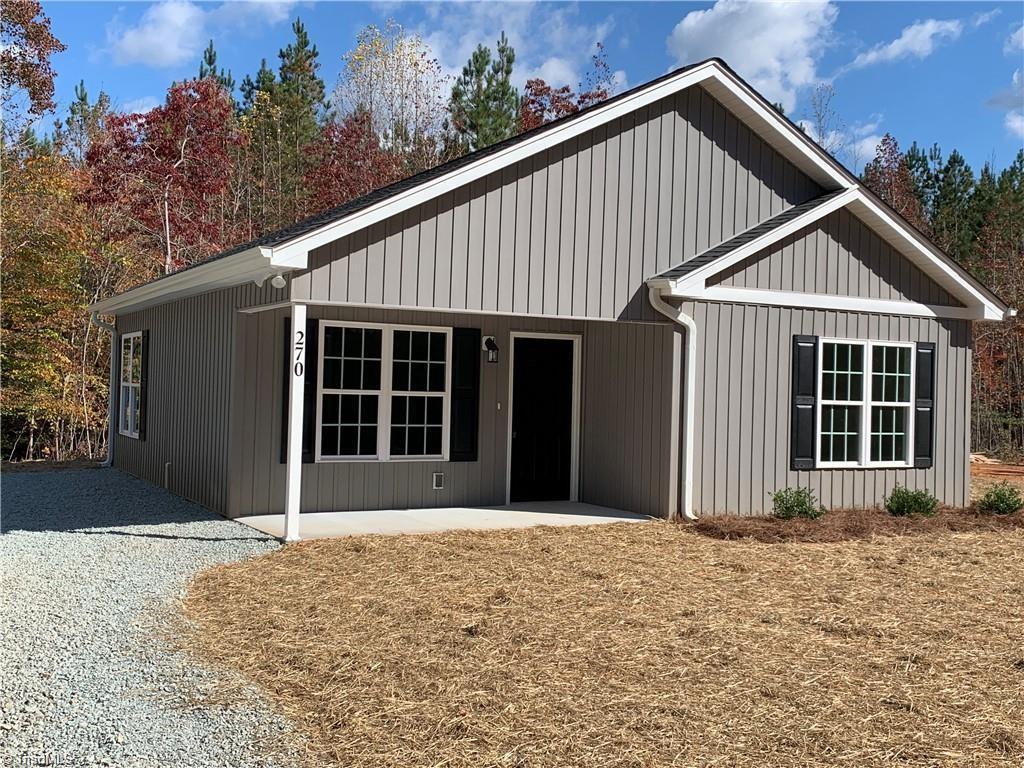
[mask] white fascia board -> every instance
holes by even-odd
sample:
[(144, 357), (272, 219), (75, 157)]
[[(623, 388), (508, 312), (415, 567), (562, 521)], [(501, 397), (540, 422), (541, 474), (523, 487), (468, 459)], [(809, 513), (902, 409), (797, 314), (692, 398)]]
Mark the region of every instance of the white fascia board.
[(272, 248), (274, 263), (301, 263), (308, 252), (469, 183), (650, 104), (695, 85), (703, 85), (720, 100), (723, 93), (732, 93), (731, 106), (741, 120), (753, 116), (776, 131), (789, 148), (788, 156), (804, 171), (817, 181), (832, 188), (850, 187), (850, 181), (835, 162), (824, 157), (807, 137), (796, 131), (764, 105), (716, 61), (710, 61), (639, 91), (629, 97), (589, 111), (578, 119), (560, 125), (443, 175)]
[(773, 245), (786, 237), (807, 227), (846, 205), (857, 196), (858, 191), (850, 189), (822, 204), (734, 250), (729, 254), (675, 280), (668, 280), (671, 295), (687, 295), (691, 291), (703, 288), (707, 279), (725, 270), (735, 264)]
[(1014, 312), (985, 289), (972, 277), (945, 255), (933, 247), (921, 236), (859, 189), (856, 197), (850, 204), (850, 209), (886, 239), (895, 248), (951, 294), (969, 306), (979, 306), (983, 310), (979, 319), (1000, 320), (1013, 316)]
[(875, 299), (827, 294), (818, 294), (761, 289), (751, 289), (722, 286), (713, 286), (692, 291), (683, 296), (674, 293), (670, 294), (685, 299), (731, 303), (766, 305), (829, 311), (837, 311), (947, 319), (972, 320), (984, 319), (981, 307), (956, 307), (922, 304), (914, 302)]
[(89, 305), (88, 311), (101, 315), (122, 314), (136, 311), (169, 301), (199, 294), (220, 288), (242, 284), (251, 280), (260, 280), (283, 269), (272, 265), (269, 249), (257, 246), (238, 253), (184, 270)]

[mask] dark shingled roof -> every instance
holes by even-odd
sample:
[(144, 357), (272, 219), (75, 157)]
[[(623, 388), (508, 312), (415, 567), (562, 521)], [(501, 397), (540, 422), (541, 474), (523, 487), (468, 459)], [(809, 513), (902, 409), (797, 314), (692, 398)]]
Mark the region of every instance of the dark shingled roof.
[(847, 190), (839, 189), (825, 194), (795, 206), (750, 228), (728, 240), (703, 252), (697, 256), (666, 271), (656, 277), (664, 279), (678, 279), (723, 257), (752, 241), (809, 212)]

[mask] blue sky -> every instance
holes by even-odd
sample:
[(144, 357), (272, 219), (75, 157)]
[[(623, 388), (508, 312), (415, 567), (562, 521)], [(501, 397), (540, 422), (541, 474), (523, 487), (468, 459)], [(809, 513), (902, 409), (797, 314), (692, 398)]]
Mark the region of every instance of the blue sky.
[(391, 18), (423, 36), (447, 72), (457, 73), (478, 41), (491, 45), (503, 29), (517, 50), (517, 83), (538, 75), (553, 83), (575, 85), (586, 70), (595, 42), (603, 42), (621, 88), (639, 84), (679, 65), (718, 55), (796, 120), (809, 117), (810, 95), (818, 82), (831, 81), (836, 93), (833, 104), (840, 117), (834, 139), (845, 145), (839, 157), (858, 171), (883, 133), (891, 131), (905, 148), (913, 141), (961, 150), (975, 169), (991, 159), (1001, 169), (1024, 143), (1024, 4), (1017, 2), (841, 2), (826, 0), (784, 3), (719, 0), (713, 3), (577, 3), (543, 2), (495, 3), (297, 2), (277, 0), (262, 2), (43, 2), (56, 33), (69, 49), (56, 57), (58, 99), (63, 109), (81, 79), (93, 95), (102, 88), (122, 110), (146, 109), (158, 103), (170, 82), (194, 76), (206, 42), (213, 38), (220, 61), (239, 81), (265, 58), (275, 67), (278, 50), (291, 39), (290, 20), (301, 17), (321, 55), (323, 76), (330, 90), (337, 78), (342, 58), (362, 26)]

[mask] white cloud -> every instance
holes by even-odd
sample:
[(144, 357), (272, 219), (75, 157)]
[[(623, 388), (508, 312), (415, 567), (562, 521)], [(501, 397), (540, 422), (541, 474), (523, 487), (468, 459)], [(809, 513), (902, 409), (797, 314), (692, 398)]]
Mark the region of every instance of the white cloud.
[(107, 50), (118, 64), (141, 64), (154, 67), (170, 67), (196, 59), (213, 32), (236, 32), (250, 30), (263, 25), (274, 24), (287, 19), (295, 0), (251, 0), (244, 2), (225, 2), (217, 6), (205, 8), (190, 0), (163, 0), (149, 6), (134, 25), (124, 26), (117, 17), (106, 26)]
[(1024, 24), (1021, 24), (1009, 35), (1004, 44), (1004, 52), (1008, 55), (1024, 52)]
[(818, 81), (817, 64), (832, 36), (832, 29), (838, 14), (837, 6), (827, 0), (815, 0), (797, 3), (765, 3), (742, 0), (718, 0), (710, 9), (689, 12), (674, 28), (667, 40), (668, 50), (680, 65), (714, 57), (722, 58), (771, 101), (780, 103), (788, 113), (795, 107), (798, 90)]
[(1024, 108), (1024, 73), (1021, 69), (1017, 69), (1013, 74), (1011, 78), (1011, 84), (1009, 88), (1002, 90), (993, 95), (986, 103), (988, 106), (1000, 109), (1012, 110)]
[(120, 111), (126, 114), (135, 114), (148, 112), (157, 106), (161, 103), (158, 99), (150, 96), (143, 96), (126, 102), (120, 107)]
[(115, 61), (120, 64), (140, 63), (158, 67), (171, 66), (182, 63), (194, 57), (199, 51), (204, 35), (204, 11), (188, 0), (166, 0), (146, 8), (137, 25), (123, 29), (108, 27), (108, 39)]
[(1005, 115), (1004, 123), (1008, 131), (1017, 138), (1024, 139), (1024, 109), (1012, 110)]
[(923, 59), (932, 54), (942, 42), (956, 40), (963, 30), (963, 23), (959, 20), (945, 20), (927, 19), (905, 27), (898, 38), (888, 43), (879, 44), (855, 58), (848, 68), (853, 69), (910, 58)]
[(512, 83), (520, 90), (529, 78), (541, 77), (554, 86), (569, 85), (575, 88), (589, 70), (597, 42), (607, 43), (615, 21), (610, 17), (591, 25), (581, 19), (577, 5), (558, 5), (536, 2), (518, 3), (468, 3), (455, 5), (430, 2), (423, 6), (427, 21), (416, 30), (428, 44), (447, 75), (457, 77), (477, 45), (482, 43), (493, 50), (502, 30), (517, 54)]
[(993, 20), (1001, 14), (1001, 9), (996, 8), (986, 12), (980, 12), (974, 15), (971, 19), (971, 24), (975, 29), (986, 24)]
[(989, 106), (1005, 111), (1004, 124), (1007, 130), (1017, 138), (1024, 138), (1024, 70), (1018, 68), (1012, 75), (1010, 87), (998, 92), (985, 103)]

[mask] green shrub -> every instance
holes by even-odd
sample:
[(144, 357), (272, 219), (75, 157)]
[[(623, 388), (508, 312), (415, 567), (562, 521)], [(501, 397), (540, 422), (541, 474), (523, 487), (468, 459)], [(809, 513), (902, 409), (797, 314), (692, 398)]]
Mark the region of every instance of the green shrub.
[(788, 488), (776, 491), (772, 496), (774, 517), (781, 519), (788, 519), (799, 518), (816, 519), (822, 516), (826, 510), (818, 502), (813, 492), (808, 488)]
[(893, 516), (905, 516), (917, 514), (927, 516), (935, 514), (938, 504), (937, 499), (926, 489), (913, 490), (897, 485), (889, 496), (884, 499), (885, 508)]
[(990, 487), (986, 492), (978, 504), (978, 508), (983, 512), (991, 514), (1004, 515), (1012, 514), (1024, 508), (1024, 498), (1019, 490), (1010, 485), (1007, 481), (1003, 481)]

